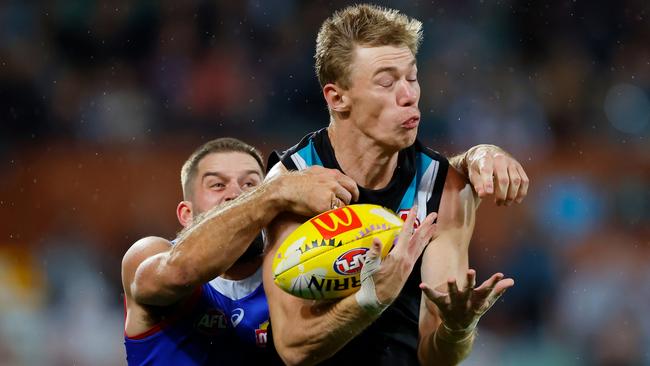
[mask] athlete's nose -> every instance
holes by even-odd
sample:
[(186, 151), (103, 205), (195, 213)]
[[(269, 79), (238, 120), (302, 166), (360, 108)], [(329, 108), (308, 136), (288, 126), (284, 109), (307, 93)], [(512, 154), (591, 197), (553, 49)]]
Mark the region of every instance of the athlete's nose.
[(417, 102), (418, 98), (418, 90), (416, 82), (405, 80), (400, 80), (398, 85), (397, 98), (398, 105), (403, 106), (409, 106), (413, 105)]
[(243, 192), (241, 188), (238, 184), (232, 184), (227, 187), (225, 198), (225, 202), (230, 201), (236, 198)]

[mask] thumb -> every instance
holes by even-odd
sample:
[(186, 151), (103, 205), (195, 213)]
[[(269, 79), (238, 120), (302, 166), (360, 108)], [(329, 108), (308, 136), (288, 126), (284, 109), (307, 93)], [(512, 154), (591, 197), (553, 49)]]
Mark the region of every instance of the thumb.
[(381, 256), (382, 244), (380, 240), (380, 239), (375, 237), (369, 250), (367, 253), (366, 258), (366, 262), (378, 259), (381, 260)]
[(381, 242), (378, 238), (374, 238), (371, 246), (366, 255), (363, 266), (362, 266), (360, 275), (360, 279), (362, 282), (372, 275), (377, 272), (381, 263), (381, 252), (382, 246)]

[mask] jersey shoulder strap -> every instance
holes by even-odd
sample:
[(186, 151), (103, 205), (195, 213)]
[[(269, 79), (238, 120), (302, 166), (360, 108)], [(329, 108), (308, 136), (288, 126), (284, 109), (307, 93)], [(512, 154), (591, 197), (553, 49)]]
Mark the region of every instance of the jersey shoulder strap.
[(317, 150), (316, 146), (320, 144), (320, 141), (327, 132), (325, 128), (314, 132), (313, 132), (303, 137), (299, 143), (281, 153), (274, 151), (270, 156), (268, 162), (268, 169), (271, 169), (276, 163), (281, 161), (288, 170), (302, 170), (315, 165), (324, 166), (323, 162)]
[(438, 212), (449, 167), (449, 162), (447, 158), (441, 154), (427, 147), (421, 145), (418, 140), (416, 143), (420, 154), (420, 164), (426, 165), (426, 169), (421, 172), (422, 176), (421, 184), (426, 182), (426, 190), (430, 196), (426, 198), (427, 212)]

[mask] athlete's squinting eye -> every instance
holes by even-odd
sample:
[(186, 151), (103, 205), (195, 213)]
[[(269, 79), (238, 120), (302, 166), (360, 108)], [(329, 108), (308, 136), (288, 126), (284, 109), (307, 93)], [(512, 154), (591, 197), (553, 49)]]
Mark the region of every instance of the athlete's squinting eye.
[(393, 85), (393, 78), (389, 76), (386, 76), (382, 77), (378, 80), (378, 84), (382, 86), (383, 87), (389, 87)]

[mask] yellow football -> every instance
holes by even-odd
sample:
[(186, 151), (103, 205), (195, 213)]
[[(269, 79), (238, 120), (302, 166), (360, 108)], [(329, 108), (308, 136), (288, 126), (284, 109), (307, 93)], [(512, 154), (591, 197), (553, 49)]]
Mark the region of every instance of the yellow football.
[(309, 220), (301, 225), (287, 237), (276, 252), (273, 263), (274, 281), (281, 289), (293, 295), (307, 299), (331, 299), (345, 297), (357, 291), (360, 286), (360, 272), (367, 252), (370, 248), (375, 237), (382, 241), (382, 258), (386, 256), (391, 249), (404, 222), (392, 211), (377, 205), (365, 204), (355, 204), (325, 212)]

